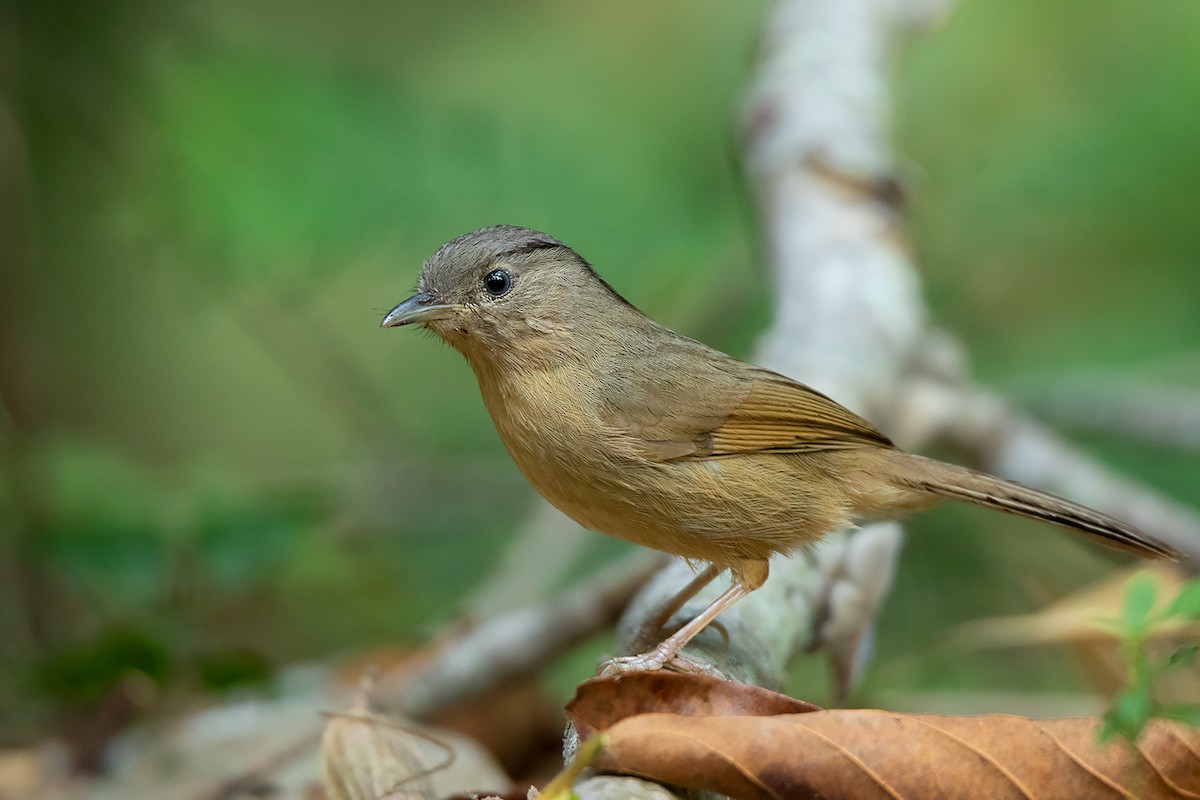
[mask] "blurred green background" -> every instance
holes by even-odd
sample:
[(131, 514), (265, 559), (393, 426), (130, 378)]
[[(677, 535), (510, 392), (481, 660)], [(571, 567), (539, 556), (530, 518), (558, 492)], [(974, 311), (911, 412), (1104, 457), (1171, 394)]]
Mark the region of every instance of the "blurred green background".
[[(749, 78), (768, 3), (398, 3), (219, 0), (209, 2), (3, 0), (0, 16), (0, 745), (27, 739), (99, 706), (129, 668), (148, 674), (166, 699), (268, 679), (279, 665), (431, 636), (487, 573), (533, 497), (503, 452), (463, 362), (431, 339), (378, 329), (380, 316), (411, 289), (423, 258), (449, 237), (504, 221), (545, 229), (577, 248), (627, 297), (667, 325), (744, 356), (769, 318), (769, 297), (739, 163), (734, 118)], [(981, 380), (1020, 399), (1071, 373), (1097, 371), (1200, 388), (1200, 5), (1192, 0), (967, 0), (939, 30), (907, 42), (896, 65), (896, 145), (910, 197), (910, 228), (934, 321), (962, 335)], [(1101, 574), (1118, 559), (1026, 523), (950, 508), (915, 523), (861, 702), (895, 689), (1076, 689), (1086, 682), (1059, 653), (946, 656), (932, 647), (954, 622), (1030, 609)], [(1109, 462), (1195, 504), (1200, 466), (1196, 455), (1095, 435), (1078, 438)], [(596, 562), (625, 551), (597, 534), (591, 544)]]

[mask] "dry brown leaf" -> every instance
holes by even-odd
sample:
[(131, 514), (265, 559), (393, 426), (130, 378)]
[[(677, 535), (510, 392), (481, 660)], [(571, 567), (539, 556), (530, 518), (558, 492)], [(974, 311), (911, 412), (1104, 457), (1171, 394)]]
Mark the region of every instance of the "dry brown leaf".
[(762, 716), (803, 713), (820, 710), (818, 706), (759, 687), (701, 675), (683, 674), (661, 670), (588, 680), (579, 686), (576, 696), (565, 708), (582, 739), (599, 730), (604, 730), (621, 719), (643, 713), (665, 712), (694, 717), (709, 716)]
[[(1128, 682), (1128, 657), (1121, 651), (1119, 636), (1112, 626), (1103, 623), (1122, 619), (1125, 594), (1130, 578), (1139, 572), (1151, 575), (1157, 583), (1158, 591), (1152, 613), (1165, 611), (1188, 577), (1178, 564), (1152, 563), (1133, 569), (1118, 571), (1078, 591), (1028, 614), (980, 619), (959, 626), (950, 633), (948, 640), (951, 645), (966, 650), (993, 648), (1061, 645), (1069, 647), (1098, 694), (1112, 696)], [(1194, 670), (1171, 670), (1156, 679), (1155, 691), (1158, 701), (1170, 703), (1190, 703), (1200, 696), (1200, 673)], [(1200, 641), (1200, 620), (1189, 623), (1176, 619), (1153, 627), (1147, 640), (1165, 651), (1186, 642)]]
[(699, 718), (665, 714), (644, 714), (619, 722), (609, 730), (609, 748), (597, 766), (674, 785), (712, 790), (737, 798), (1086, 798), (1119, 797), (1159, 798), (1200, 797), (1200, 734), (1195, 730), (1158, 722), (1148, 728), (1136, 754), (1115, 742), (1101, 748), (1095, 744), (1097, 721), (1086, 719), (1039, 722), (1008, 716), (946, 717), (854, 709), (772, 717), (729, 717)]
[[(1137, 572), (1146, 572), (1155, 578), (1158, 588), (1154, 612), (1164, 611), (1188, 577), (1177, 563), (1153, 563), (1134, 569), (1118, 571), (1072, 594), (1050, 603), (1029, 614), (980, 619), (961, 625), (952, 632), (951, 641), (959, 647), (976, 648), (1023, 646), (1068, 643), (1101, 643), (1115, 645), (1117, 638), (1112, 629), (1103, 625), (1102, 620), (1120, 620), (1128, 581)], [(1173, 640), (1200, 635), (1200, 624), (1185, 625), (1179, 621), (1159, 626), (1152, 637)]]
[[(1148, 727), (1135, 752), (1119, 742), (1096, 745), (1097, 719), (1071, 719), (1040, 722), (1008, 715), (957, 717), (903, 714), (876, 710), (826, 710), (757, 717), (751, 712), (727, 714), (641, 713), (623, 718), (613, 711), (613, 688), (596, 679), (582, 686), (567, 711), (577, 725), (607, 730), (609, 745), (596, 767), (674, 785), (715, 791), (737, 798), (921, 798), (1039, 798), (1200, 798), (1200, 730), (1158, 721)], [(721, 712), (733, 712), (741, 687), (722, 693)], [(622, 694), (639, 694), (636, 676), (627, 676), (619, 687)], [(649, 709), (651, 701), (627, 697), (620, 702), (623, 707)], [(747, 687), (755, 705), (766, 690)]]

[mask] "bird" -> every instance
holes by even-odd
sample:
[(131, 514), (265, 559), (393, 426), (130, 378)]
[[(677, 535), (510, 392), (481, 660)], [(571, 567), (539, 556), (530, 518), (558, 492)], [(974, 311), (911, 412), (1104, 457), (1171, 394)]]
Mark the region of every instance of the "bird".
[(772, 556), (805, 551), (829, 534), (867, 521), (902, 518), (950, 498), (1056, 524), (1143, 557), (1179, 559), (1172, 547), (1124, 522), (1071, 501), (997, 477), (902, 450), (865, 419), (803, 383), (733, 357), (656, 323), (618, 293), (574, 250), (548, 234), (520, 226), (496, 225), (467, 233), (444, 244), (423, 263), (416, 293), (387, 312), (382, 327), (421, 325), (462, 354), (476, 376), (482, 398), (503, 444), (525, 478), (545, 499), (583, 527), (709, 566), (666, 605), (664, 621), (718, 574), (728, 570), (731, 585), (706, 608), (645, 653), (614, 659), (607, 670), (619, 673), (687, 664), (680, 652), (714, 617), (766, 582)]

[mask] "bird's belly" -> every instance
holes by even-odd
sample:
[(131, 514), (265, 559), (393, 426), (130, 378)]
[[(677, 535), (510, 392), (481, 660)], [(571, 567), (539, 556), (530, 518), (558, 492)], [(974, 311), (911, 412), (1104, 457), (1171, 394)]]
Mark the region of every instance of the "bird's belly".
[[(745, 559), (764, 559), (775, 553), (795, 550), (854, 521), (843, 492), (832, 491), (832, 473), (818, 456), (791, 457), (774, 454), (752, 454), (709, 459), (655, 462), (641, 456), (635, 444), (605, 425), (588, 405), (578, 382), (551, 375), (525, 375), (519, 387), (481, 378), (484, 398), (505, 446), (528, 481), (552, 504), (586, 528), (683, 557), (726, 564)], [(559, 395), (562, 384), (575, 387), (569, 398)]]
[(587, 464), (587, 459), (574, 459), (571, 470), (522, 469), (530, 481), (552, 504), (586, 528), (687, 558), (727, 564), (746, 559), (765, 559), (776, 553), (793, 551), (853, 522), (852, 513), (842, 504), (832, 503), (819, 482), (807, 482), (781, 458), (744, 456), (721, 459), (657, 463), (630, 458), (618, 463)]

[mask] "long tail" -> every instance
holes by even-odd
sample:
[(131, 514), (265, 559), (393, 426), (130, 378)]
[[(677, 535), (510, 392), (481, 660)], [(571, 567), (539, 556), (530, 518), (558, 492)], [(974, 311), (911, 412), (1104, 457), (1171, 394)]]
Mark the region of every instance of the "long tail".
[(963, 467), (896, 450), (886, 450), (879, 453), (893, 465), (892, 480), (898, 485), (1027, 517), (1045, 521), (1084, 532), (1095, 537), (1103, 543), (1144, 557), (1180, 560), (1180, 555), (1175, 549), (1133, 526), (1082, 505), (1045, 492)]

